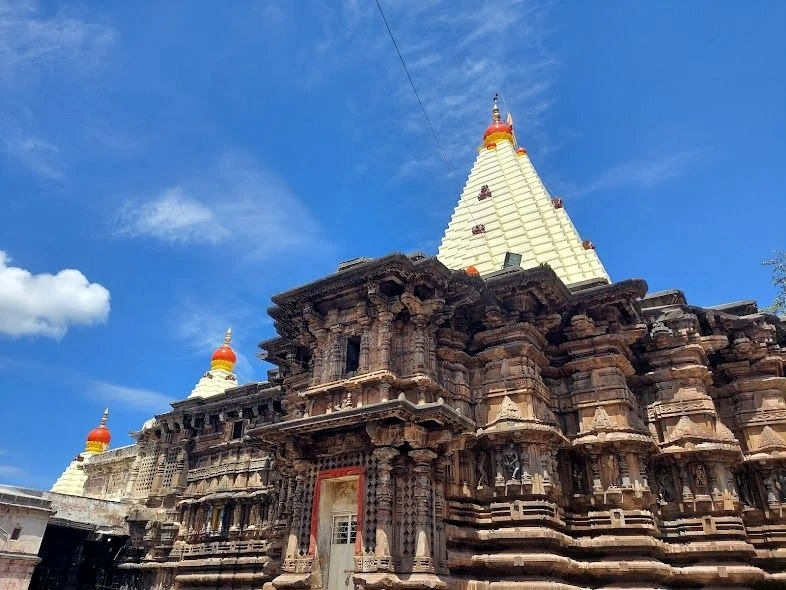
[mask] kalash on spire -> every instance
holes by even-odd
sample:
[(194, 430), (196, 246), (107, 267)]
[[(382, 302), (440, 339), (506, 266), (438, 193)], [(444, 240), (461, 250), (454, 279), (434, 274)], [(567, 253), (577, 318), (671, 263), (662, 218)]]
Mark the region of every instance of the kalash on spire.
[(512, 266), (532, 268), (546, 262), (567, 285), (588, 281), (608, 283), (609, 278), (591, 242), (580, 238), (565, 209), (562, 199), (551, 196), (534, 168), (526, 149), (517, 145), (511, 116), (503, 122), (495, 95), (492, 111), (492, 121), (483, 136), (483, 141), (462, 193), (441, 242), (438, 254), (439, 260), (449, 268), (463, 269), (472, 274), (484, 275)]
[(214, 351), (211, 357), (211, 368), (201, 378), (187, 398), (205, 398), (220, 394), (232, 387), (237, 386), (237, 379), (233, 372), (237, 359), (236, 355), (230, 346), (232, 331), (230, 326), (224, 337), (224, 344)]

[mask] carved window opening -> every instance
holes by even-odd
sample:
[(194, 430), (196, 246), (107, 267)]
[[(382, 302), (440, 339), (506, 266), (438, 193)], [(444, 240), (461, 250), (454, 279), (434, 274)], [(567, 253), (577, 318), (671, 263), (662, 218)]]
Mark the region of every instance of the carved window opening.
[(235, 440), (240, 439), (243, 435), (243, 425), (244, 427), (243, 421), (234, 421), (232, 428), (231, 439)]
[(488, 186), (489, 185), (483, 185), (481, 188), (478, 198), (479, 201), (481, 201), (491, 197), (493, 195), (492, 194)]
[(414, 287), (414, 294), (419, 300), (424, 301), (429, 300), (434, 297), (434, 289), (426, 285), (421, 284)]
[(380, 283), (379, 288), (379, 292), (386, 297), (391, 298), (398, 296), (404, 293), (405, 289), (404, 285), (392, 280), (387, 280)]
[(250, 522), (250, 517), (251, 505), (247, 503), (241, 504), (240, 527), (242, 529), (244, 529), (251, 524)]
[(346, 375), (354, 374), (359, 368), (360, 356), (361, 340), (361, 336), (352, 336), (346, 339), (345, 370)]
[(222, 510), (221, 527), (220, 531), (223, 535), (227, 533), (231, 525), (234, 512), (234, 507), (231, 503), (225, 506), (223, 512)]
[(482, 224), (478, 224), (472, 228), (472, 234), (474, 235), (485, 234), (486, 232), (485, 226)]
[(511, 252), (506, 252), (503, 265), (503, 268), (517, 267), (521, 266), (522, 255)]
[(11, 534), (11, 540), (16, 540), (20, 539), (22, 529), (18, 527), (14, 528)]

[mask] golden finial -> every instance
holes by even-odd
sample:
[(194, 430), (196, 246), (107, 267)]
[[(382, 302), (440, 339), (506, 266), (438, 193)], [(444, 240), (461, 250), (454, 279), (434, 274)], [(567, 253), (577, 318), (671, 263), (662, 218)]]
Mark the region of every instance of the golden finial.
[(107, 420), (108, 420), (109, 410), (107, 407), (104, 412), (100, 421), (100, 426), (106, 426)]
[(498, 92), (493, 98), (492, 121), (495, 123), (501, 121), (500, 113), (498, 105)]

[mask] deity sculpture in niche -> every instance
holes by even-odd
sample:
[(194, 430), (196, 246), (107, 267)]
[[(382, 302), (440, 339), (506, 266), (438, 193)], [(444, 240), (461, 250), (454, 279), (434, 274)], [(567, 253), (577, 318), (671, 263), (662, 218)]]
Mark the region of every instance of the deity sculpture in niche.
[(704, 495), (709, 493), (708, 480), (706, 469), (702, 463), (693, 463), (690, 467), (690, 473), (693, 484), (693, 491), (694, 495)]
[(509, 480), (516, 480), (520, 478), (521, 465), (520, 454), (515, 444), (511, 440), (505, 448), (504, 453), (504, 462)]
[(619, 487), (620, 483), (620, 468), (618, 460), (615, 454), (611, 453), (603, 454), (601, 461), (601, 469), (602, 481), (606, 487)]
[(782, 471), (778, 471), (773, 474), (772, 479), (774, 488), (778, 499), (780, 503), (786, 502), (786, 472)]
[(736, 482), (740, 494), (740, 498), (744, 505), (752, 507), (756, 506), (754, 498), (753, 490), (750, 479), (747, 473), (743, 471), (736, 475)]
[(666, 467), (662, 467), (657, 471), (656, 478), (658, 489), (658, 496), (660, 501), (667, 502), (672, 502), (676, 500), (676, 491), (674, 485), (673, 475), (670, 469)]
[(571, 463), (571, 476), (573, 484), (573, 490), (574, 494), (586, 494), (587, 492), (585, 466), (581, 459), (574, 459)]
[(476, 454), (477, 485), (477, 489), (482, 489), (488, 484), (488, 480), (486, 468), (486, 456), (487, 454), (485, 450), (481, 449)]

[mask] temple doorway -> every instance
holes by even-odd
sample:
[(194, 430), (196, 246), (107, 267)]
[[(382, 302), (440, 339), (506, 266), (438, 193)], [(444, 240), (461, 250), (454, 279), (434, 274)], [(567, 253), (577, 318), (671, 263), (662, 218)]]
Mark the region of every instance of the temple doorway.
[(358, 489), (359, 479), (355, 476), (322, 480), (319, 498), (318, 550), (322, 572), (322, 579), (327, 581), (326, 590), (350, 590), (354, 588), (352, 580), (355, 564), (354, 558), (358, 544)]

